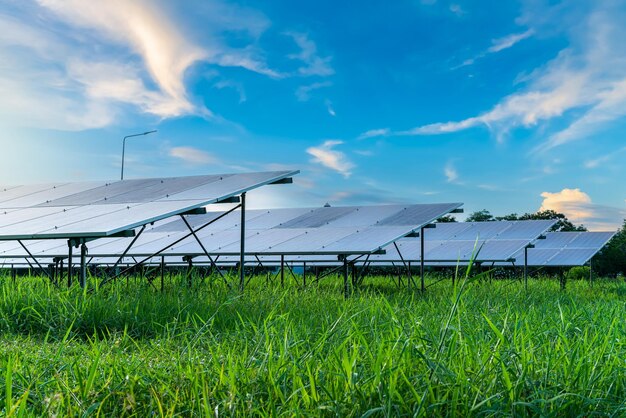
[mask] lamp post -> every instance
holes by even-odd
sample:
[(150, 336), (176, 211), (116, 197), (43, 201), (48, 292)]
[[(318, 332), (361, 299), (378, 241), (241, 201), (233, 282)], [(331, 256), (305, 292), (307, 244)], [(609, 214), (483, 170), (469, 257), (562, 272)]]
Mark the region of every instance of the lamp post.
[(136, 134), (128, 135), (123, 138), (122, 162), (121, 169), (121, 180), (123, 180), (124, 176), (124, 167), (125, 147), (125, 143), (127, 138), (135, 137), (138, 136), (142, 136), (157, 132), (157, 130), (151, 130), (153, 131), (148, 131), (141, 133)]

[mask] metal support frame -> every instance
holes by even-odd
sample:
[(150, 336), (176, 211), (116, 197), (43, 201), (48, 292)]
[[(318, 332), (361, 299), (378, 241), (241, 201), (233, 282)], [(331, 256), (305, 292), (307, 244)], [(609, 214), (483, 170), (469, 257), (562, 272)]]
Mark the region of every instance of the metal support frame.
[(241, 194), (241, 200), (240, 204), (241, 210), (240, 236), (240, 251), (239, 288), (240, 292), (244, 292), (245, 280), (245, 223), (246, 219), (245, 215), (246, 199), (246, 194), (245, 192)]
[(280, 260), (280, 281), (281, 287), (284, 287), (284, 255), (281, 255)]
[(404, 267), (405, 267), (407, 274), (407, 281), (409, 289), (411, 288), (412, 284), (412, 279), (410, 267), (410, 264), (407, 264), (396, 242), (394, 240), (393, 244), (400, 257), (401, 262), (402, 262)]
[(86, 263), (86, 258), (88, 249), (87, 248), (86, 243), (83, 242), (80, 247), (81, 253), (80, 277), (80, 285), (83, 290), (86, 286), (86, 278), (87, 274)]
[(164, 286), (165, 266), (165, 257), (163, 256), (161, 256), (161, 262), (160, 281), (160, 291), (163, 292), (164, 290)]
[[(324, 272), (324, 273), (320, 274), (316, 266), (316, 277), (315, 282), (318, 283), (323, 278), (329, 275), (339, 271), (342, 269), (343, 265), (339, 265), (341, 266), (336, 267)], [(366, 255), (369, 257), (369, 254), (362, 254), (351, 260), (349, 261), (351, 262), (355, 262), (359, 260), (361, 258)], [(343, 254), (339, 254), (341, 255), (338, 255), (338, 260), (341, 261), (345, 258), (347, 258), (347, 255)]]
[(123, 259), (130, 250), (135, 243), (142, 234), (146, 227), (146, 225), (143, 225), (138, 234), (135, 235), (135, 236), (121, 255), (111, 268), (111, 271), (115, 271), (115, 270), (118, 265)]
[(527, 245), (524, 249), (524, 265), (523, 270), (524, 284), (525, 290), (528, 290), (528, 247)]
[(346, 299), (349, 298), (350, 294), (349, 282), (348, 277), (349, 272), (348, 269), (348, 262), (346, 257), (343, 257), (343, 271), (344, 291), (344, 296)]
[(306, 287), (306, 261), (304, 261), (303, 264), (303, 287)]
[(420, 272), (421, 292), (425, 292), (426, 288), (425, 285), (425, 281), (424, 272), (425, 272), (424, 247), (425, 243), (424, 236), (425, 227), (422, 227), (420, 233)]
[[(193, 235), (191, 232), (190, 232), (164, 247), (158, 251), (144, 258), (132, 265), (126, 268), (113, 276), (106, 279), (102, 282), (100, 286), (102, 286), (118, 278), (127, 272), (134, 268), (159, 255), (174, 245), (175, 245)], [(196, 233), (210, 225), (226, 216), (241, 206), (237, 205), (213, 219), (199, 227), (193, 230), (193, 233)]]
[(217, 258), (215, 261), (210, 255), (202, 242), (199, 238), (194, 230), (185, 217), (181, 214), (180, 216), (192, 235), (203, 251), (205, 255), (209, 260), (211, 267), (216, 267), (215, 268), (222, 279), (229, 289), (231, 287), (229, 282), (224, 276), (219, 269), (216, 264)]
[(186, 262), (187, 260), (187, 284), (188, 288), (191, 288), (192, 286), (192, 277), (193, 261), (193, 257), (188, 256)]
[(52, 283), (56, 285), (56, 284), (48, 271), (42, 267), (38, 260), (37, 260), (23, 243), (21, 240), (17, 240), (18, 242), (21, 246), (33, 260), (37, 265), (40, 270), (47, 276)]
[(67, 283), (68, 288), (71, 287), (73, 279), (73, 272), (72, 268), (73, 262), (73, 245), (71, 240), (68, 240), (68, 261), (67, 268), (68, 272)]

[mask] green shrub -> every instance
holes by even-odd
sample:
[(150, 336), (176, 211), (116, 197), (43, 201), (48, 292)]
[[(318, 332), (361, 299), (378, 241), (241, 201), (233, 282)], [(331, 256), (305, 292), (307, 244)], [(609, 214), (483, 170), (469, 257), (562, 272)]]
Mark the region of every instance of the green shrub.
[(590, 276), (590, 267), (586, 266), (575, 266), (577, 267), (572, 267), (567, 273), (567, 279), (570, 280), (588, 280)]

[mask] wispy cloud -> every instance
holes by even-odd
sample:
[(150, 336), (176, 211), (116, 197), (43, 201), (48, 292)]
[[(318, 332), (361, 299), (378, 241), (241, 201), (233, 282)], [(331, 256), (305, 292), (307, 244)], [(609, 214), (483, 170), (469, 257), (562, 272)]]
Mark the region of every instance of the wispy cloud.
[(590, 196), (578, 188), (571, 189), (565, 188), (558, 192), (542, 192), (543, 201), (539, 210), (553, 210), (559, 213), (565, 214), (569, 220), (576, 224), (582, 224), (591, 230), (615, 230), (621, 225), (622, 221), (626, 215), (626, 209), (594, 204)]
[[(189, 93), (186, 78), (196, 63), (207, 63), (218, 67), (238, 67), (277, 79), (294, 75), (331, 75), (330, 57), (319, 57), (314, 41), (302, 34), (292, 34), (302, 52), (291, 57), (304, 62), (296, 74), (276, 70), (269, 67), (257, 41), (272, 23), (260, 12), (220, 0), (211, 0), (200, 3), (183, 3), (175, 8), (167, 1), (151, 0), (91, 2), (87, 8), (80, 0), (39, 0), (31, 2), (9, 2), (0, 11), (0, 60), (3, 64), (0, 70), (0, 86), (4, 95), (16, 99), (0, 103), (0, 116), (11, 124), (68, 130), (78, 130), (108, 126), (131, 112), (164, 118), (186, 115), (213, 116), (212, 112)], [(215, 88), (234, 87), (243, 102), (247, 99), (243, 87), (234, 81), (220, 81)], [(229, 44), (226, 33), (238, 33), (240, 41), (236, 47)], [(206, 30), (195, 31), (190, 23), (201, 20)]]
[[(587, 137), (626, 115), (626, 44), (622, 42), (626, 35), (626, 27), (622, 24), (626, 17), (626, 10), (617, 3), (606, 1), (593, 3), (594, 9), (590, 11), (582, 21), (565, 29), (551, 28), (551, 30), (562, 30), (569, 37), (570, 45), (561, 51), (553, 60), (538, 68), (526, 78), (524, 86), (517, 92), (503, 98), (489, 111), (462, 120), (427, 124), (412, 129), (389, 133), (396, 135), (434, 135), (460, 131), (479, 126), (487, 126), (500, 142), (508, 132), (518, 127), (531, 128), (550, 120), (562, 117), (569, 111), (577, 109), (581, 115), (572, 120), (566, 128), (550, 136), (534, 151), (543, 152), (571, 141)], [(554, 10), (535, 10), (518, 20), (520, 24), (532, 26), (537, 21), (544, 22), (538, 14), (545, 13), (555, 14)], [(531, 32), (526, 32), (515, 37), (494, 43), (493, 49), (503, 48), (524, 36), (530, 36)], [(538, 32), (555, 23), (551, 20), (531, 30)]]
[(232, 80), (218, 80), (214, 85), (215, 88), (220, 89), (225, 89), (230, 88), (234, 90), (238, 94), (239, 98), (239, 103), (243, 103), (247, 101), (247, 96), (242, 83), (236, 82)]
[(390, 129), (386, 128), (382, 128), (384, 129), (375, 129), (369, 130), (359, 135), (357, 139), (364, 140), (362, 139), (367, 139), (377, 137), (382, 137), (387, 136), (392, 133)]
[(285, 34), (293, 39), (296, 44), (300, 49), (300, 53), (290, 54), (288, 57), (292, 59), (300, 61), (304, 64), (297, 69), (298, 74), (302, 76), (329, 76), (334, 74), (334, 70), (331, 65), (332, 56), (322, 57), (318, 55), (317, 46), (315, 42), (311, 40), (307, 34), (296, 32), (286, 32)]
[(471, 58), (466, 59), (459, 65), (452, 68), (454, 70), (467, 66), (472, 65), (477, 61), (491, 54), (494, 54), (512, 47), (521, 41), (530, 37), (536, 32), (532, 28), (523, 32), (510, 34), (502, 38), (492, 39), (490, 47)]
[(457, 16), (457, 17), (461, 17), (467, 14), (467, 11), (464, 10), (460, 4), (454, 3), (452, 4), (450, 4), (449, 8), (450, 12), (451, 12)]
[(310, 84), (301, 86), (297, 88), (295, 94), (298, 101), (305, 102), (311, 99), (311, 92), (323, 88), (332, 86), (332, 81), (323, 81), (321, 82), (317, 82)]
[(217, 164), (218, 160), (211, 154), (198, 148), (186, 146), (179, 147), (174, 147), (169, 150), (169, 156), (193, 165), (200, 165)]
[(457, 183), (459, 179), (459, 177), (458, 173), (456, 169), (450, 161), (444, 168), (444, 174), (448, 183)]
[(336, 112), (330, 100), (326, 100), (325, 103), (327, 111), (330, 116), (334, 117), (336, 116)]
[(523, 32), (511, 34), (504, 37), (492, 40), (492, 46), (487, 49), (487, 53), (496, 53), (501, 51), (512, 47), (521, 41), (530, 37), (534, 34), (534, 29), (531, 28)]
[(626, 146), (608, 154), (592, 159), (588, 160), (583, 163), (584, 167), (588, 169), (593, 169), (597, 168), (606, 163), (620, 154), (626, 152)]
[(306, 149), (307, 153), (314, 157), (312, 161), (331, 169), (341, 174), (345, 177), (350, 177), (352, 170), (355, 166), (346, 156), (343, 152), (333, 149), (337, 146), (343, 144), (343, 141), (335, 140), (327, 140), (322, 145), (315, 147), (310, 147)]

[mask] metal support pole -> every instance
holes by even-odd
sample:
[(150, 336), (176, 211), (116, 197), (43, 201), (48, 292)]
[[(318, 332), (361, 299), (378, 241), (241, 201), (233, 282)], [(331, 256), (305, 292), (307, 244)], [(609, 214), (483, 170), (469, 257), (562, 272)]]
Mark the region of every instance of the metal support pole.
[(591, 287), (593, 285), (592, 276), (592, 261), (590, 258), (589, 263), (589, 281)]
[(425, 289), (425, 285), (424, 270), (425, 272), (424, 263), (424, 247), (425, 243), (424, 238), (424, 233), (425, 229), (423, 226), (420, 231), (420, 269), (421, 291), (425, 293), (426, 287)]
[(525, 290), (529, 289), (528, 288), (528, 247), (524, 247), (524, 267), (523, 271), (524, 281)]
[(73, 273), (72, 269), (73, 259), (73, 248), (72, 244), (70, 240), (68, 240), (68, 261), (67, 268), (68, 272), (67, 283), (68, 288), (71, 287), (72, 283), (72, 277)]
[(344, 297), (347, 299), (349, 296), (349, 290), (350, 292), (349, 286), (348, 273), (349, 275), (348, 263), (346, 258), (344, 258), (343, 261), (343, 269), (344, 289)]
[(192, 285), (192, 272), (193, 264), (192, 257), (188, 257), (187, 260), (188, 264), (187, 275), (187, 285), (190, 289)]
[(164, 290), (164, 285), (165, 267), (165, 261), (164, 256), (161, 256), (161, 267), (160, 286), (160, 291), (163, 292)]
[(16, 276), (17, 276), (15, 268), (13, 264), (11, 266), (11, 275), (12, 281), (15, 285), (16, 280)]
[(241, 206), (240, 241), (240, 246), (239, 281), (240, 292), (244, 292), (245, 280), (245, 273), (244, 269), (245, 265), (245, 224), (246, 196), (245, 192), (241, 194), (240, 202)]
[(303, 287), (306, 287), (306, 261), (304, 261), (303, 264)]
[(81, 250), (81, 257), (80, 278), (80, 285), (83, 290), (86, 286), (86, 265), (87, 247), (85, 243), (82, 243), (80, 248)]
[(280, 279), (281, 287), (284, 287), (284, 255), (281, 255), (280, 264)]
[(566, 289), (566, 279), (563, 268), (560, 268), (559, 270), (560, 282), (560, 286), (563, 291)]

